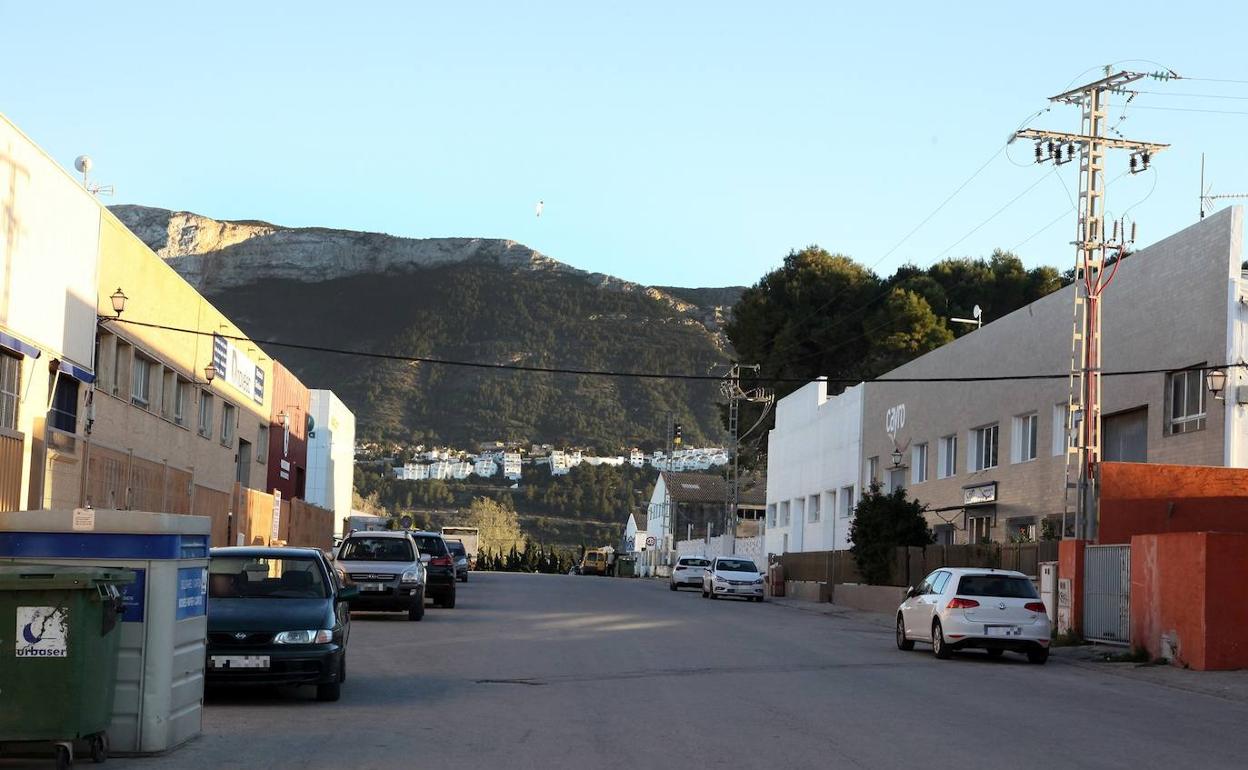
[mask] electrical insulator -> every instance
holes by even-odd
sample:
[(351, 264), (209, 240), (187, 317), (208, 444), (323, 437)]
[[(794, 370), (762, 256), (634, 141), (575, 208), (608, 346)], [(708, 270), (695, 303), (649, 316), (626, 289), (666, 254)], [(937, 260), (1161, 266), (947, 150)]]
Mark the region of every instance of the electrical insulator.
[(1142, 152), (1142, 160), (1143, 166), (1146, 170), (1148, 168), (1151, 160), (1151, 154), (1147, 151)]
[(1131, 173), (1135, 173), (1137, 170), (1137, 155), (1132, 154), (1129, 159), (1129, 169)]
[(1117, 241), (1119, 236), (1119, 229), (1120, 221), (1114, 221), (1112, 241)]
[(1136, 236), (1136, 223), (1133, 222), (1132, 224), (1130, 242), (1134, 243)]
[(1042, 160), (1042, 149), (1040, 143), (1036, 143), (1035, 148), (1035, 159), (1036, 163), (1040, 163)]
[(1055, 158), (1055, 144), (1050, 140), (1047, 144), (1047, 150), (1049, 158)]

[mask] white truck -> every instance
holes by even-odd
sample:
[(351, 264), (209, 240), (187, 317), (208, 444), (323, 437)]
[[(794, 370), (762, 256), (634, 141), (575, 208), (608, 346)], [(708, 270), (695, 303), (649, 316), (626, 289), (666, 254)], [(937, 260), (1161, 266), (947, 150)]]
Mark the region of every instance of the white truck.
[(465, 527), (449, 526), (441, 528), (441, 533), (444, 539), (452, 539), (462, 541), (468, 558), (470, 569), (475, 569), (479, 543), (479, 530), (475, 527)]

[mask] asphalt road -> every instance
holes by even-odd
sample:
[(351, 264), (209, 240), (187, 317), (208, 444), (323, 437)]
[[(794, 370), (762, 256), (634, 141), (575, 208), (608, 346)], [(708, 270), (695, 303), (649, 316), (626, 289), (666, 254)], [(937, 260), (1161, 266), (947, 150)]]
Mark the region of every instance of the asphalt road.
[(896, 651), (889, 630), (860, 620), (832, 618), (772, 604), (704, 600), (695, 592), (670, 593), (662, 582), (587, 577), (474, 573), (453, 610), (430, 609), (420, 624), (385, 615), (356, 615), (349, 651), (349, 675), (340, 703), (316, 703), (310, 691), (241, 691), (207, 699), (203, 736), (164, 758), (110, 760), (107, 768), (204, 768), (568, 768), (589, 769), (661, 767), (743, 768), (1242, 768), (1248, 765), (1248, 704), (1133, 680), (1055, 660), (1040, 668), (1010, 654), (997, 661), (969, 652), (952, 661), (938, 661), (921, 647), (911, 654)]

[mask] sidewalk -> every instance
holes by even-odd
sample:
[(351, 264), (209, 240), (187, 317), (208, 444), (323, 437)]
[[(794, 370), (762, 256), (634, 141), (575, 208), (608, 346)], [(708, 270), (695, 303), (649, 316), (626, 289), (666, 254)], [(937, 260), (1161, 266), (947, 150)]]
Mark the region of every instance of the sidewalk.
[[(1248, 704), (1248, 670), (1203, 672), (1184, 669), (1166, 664), (1119, 662), (1106, 659), (1128, 652), (1128, 648), (1106, 645), (1087, 644), (1075, 646), (1052, 647), (1050, 662), (1075, 666), (1174, 689), (1202, 694)], [(891, 614), (860, 611), (835, 605), (785, 597), (768, 597), (767, 601), (777, 606), (868, 626), (892, 635), (894, 618)]]

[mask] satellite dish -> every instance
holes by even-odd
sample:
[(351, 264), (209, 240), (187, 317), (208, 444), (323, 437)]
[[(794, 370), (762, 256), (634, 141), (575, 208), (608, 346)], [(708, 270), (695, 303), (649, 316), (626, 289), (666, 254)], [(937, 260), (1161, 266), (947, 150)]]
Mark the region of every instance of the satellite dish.
[(978, 320), (982, 318), (982, 309), (977, 303), (973, 308), (973, 312), (972, 314), (974, 318)]
[(77, 157), (74, 162), (75, 169), (81, 173), (85, 174), (89, 172), (93, 166), (93, 162), (90, 156), (84, 154)]

